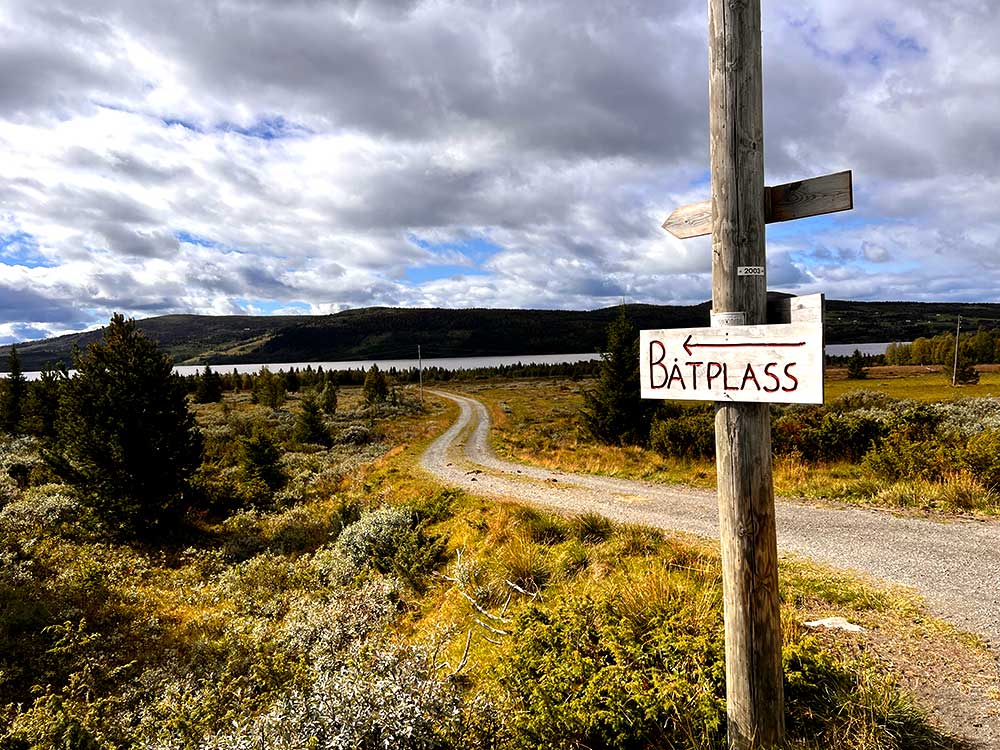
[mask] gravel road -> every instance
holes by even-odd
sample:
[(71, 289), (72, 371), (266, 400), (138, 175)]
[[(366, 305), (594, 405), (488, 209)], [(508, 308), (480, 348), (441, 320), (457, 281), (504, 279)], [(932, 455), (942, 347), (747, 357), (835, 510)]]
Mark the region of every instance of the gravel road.
[[(932, 612), (964, 630), (981, 635), (992, 648), (986, 667), (935, 664), (929, 653), (924, 671), (934, 675), (920, 689), (942, 726), (975, 750), (1000, 750), (1000, 714), (997, 697), (997, 653), (1000, 649), (1000, 522), (960, 519), (941, 520), (896, 516), (891, 513), (848, 506), (820, 507), (779, 499), (775, 500), (779, 552), (795, 553), (829, 565), (911, 587), (921, 594)], [(457, 402), (461, 409), (459, 419), (429, 447), (420, 460), (423, 467), (443, 481), (479, 495), (517, 500), (568, 514), (596, 512), (615, 520), (686, 532), (713, 539), (719, 538), (716, 492), (645, 482), (567, 473), (499, 460), (489, 445), (489, 415), (483, 404), (471, 398), (434, 390), (435, 395)], [(965, 667), (981, 673), (970, 678), (979, 686), (973, 690), (966, 683)]]
[[(776, 506), (779, 551), (798, 554), (842, 569), (859, 571), (887, 581), (911, 587), (924, 596), (931, 611), (963, 629), (983, 636), (994, 650), (1000, 650), (1000, 522), (959, 519), (943, 521), (896, 516), (888, 512), (852, 507), (819, 507), (777, 499)], [(499, 460), (489, 446), (489, 418), (486, 408), (477, 400), (436, 390), (435, 394), (460, 404), (460, 418), (428, 448), (422, 458), (422, 466), (448, 483), (485, 496), (511, 498), (569, 513), (596, 512), (616, 520), (687, 532), (718, 539), (718, 512), (715, 492), (654, 483), (565, 473)]]

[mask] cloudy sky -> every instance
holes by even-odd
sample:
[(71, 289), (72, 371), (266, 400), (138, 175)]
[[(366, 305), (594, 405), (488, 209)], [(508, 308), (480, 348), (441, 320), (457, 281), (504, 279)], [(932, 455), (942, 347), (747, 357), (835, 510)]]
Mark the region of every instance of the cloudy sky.
[[(0, 6), (0, 344), (100, 325), (116, 310), (137, 317), (179, 312), (211, 314), (327, 313), (367, 305), (594, 309), (619, 302), (694, 303), (710, 298), (709, 240), (675, 240), (658, 227), (673, 207), (709, 197), (706, 0), (5, 0)], [(1000, 301), (1000, 4), (995, 0), (764, 0), (765, 158), (768, 185), (853, 168), (855, 211), (768, 227), (768, 287), (796, 293), (825, 292), (830, 298)]]

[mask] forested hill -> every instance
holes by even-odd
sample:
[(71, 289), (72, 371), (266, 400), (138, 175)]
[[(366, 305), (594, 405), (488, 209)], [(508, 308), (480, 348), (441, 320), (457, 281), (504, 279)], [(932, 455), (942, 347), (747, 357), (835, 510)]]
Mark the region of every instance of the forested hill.
[[(617, 306), (593, 311), (363, 308), (325, 316), (217, 316), (171, 315), (140, 320), (138, 326), (180, 364), (333, 361), (344, 360), (414, 358), (419, 344), (425, 357), (595, 352), (603, 346), (607, 324), (618, 314)], [(854, 343), (909, 340), (954, 329), (957, 314), (963, 317), (963, 329), (1000, 326), (1000, 304), (879, 302), (827, 301), (826, 343)], [(627, 305), (627, 314), (639, 328), (708, 326), (710, 304), (691, 306)], [(72, 346), (84, 347), (102, 336), (99, 330), (17, 345), (24, 370), (38, 369), (47, 362), (70, 362)], [(6, 360), (7, 346), (0, 349), (0, 363)]]

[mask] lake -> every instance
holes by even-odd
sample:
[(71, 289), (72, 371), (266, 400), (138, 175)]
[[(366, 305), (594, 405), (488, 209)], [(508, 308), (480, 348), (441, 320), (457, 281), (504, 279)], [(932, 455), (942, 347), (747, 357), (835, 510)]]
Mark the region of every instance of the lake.
[[(492, 356), (437, 358), (425, 358), (422, 363), (425, 368), (436, 367), (448, 370), (456, 370), (522, 364), (562, 364), (594, 360), (600, 357), (599, 352), (571, 354)], [(327, 362), (272, 363), (268, 364), (228, 364), (210, 365), (215, 372), (255, 373), (266, 366), (272, 371), (321, 367), (325, 370), (367, 370), (375, 363), (383, 370), (405, 370), (418, 367), (418, 359), (362, 360)], [(889, 344), (882, 343), (826, 345), (825, 350), (829, 356), (850, 356), (856, 348), (865, 354), (883, 354)], [(179, 375), (192, 375), (203, 371), (205, 365), (181, 365), (173, 368)], [(35, 371), (24, 372), (28, 380), (38, 379), (40, 373)]]
[[(426, 358), (422, 360), (424, 368), (436, 367), (448, 370), (473, 369), (483, 367), (496, 367), (504, 365), (529, 364), (564, 364), (598, 359), (600, 355), (596, 353), (495, 356), (438, 358)], [(226, 364), (210, 365), (213, 371), (221, 373), (231, 373), (234, 369), (240, 373), (257, 373), (265, 366), (272, 371), (296, 369), (303, 370), (307, 367), (317, 368), (322, 367), (325, 371), (334, 370), (368, 370), (373, 364), (377, 364), (381, 370), (406, 370), (419, 367), (418, 358), (409, 359), (361, 360), (326, 362), (273, 363), (265, 364)], [(191, 375), (204, 371), (204, 365), (180, 365), (174, 367), (174, 371), (180, 375)], [(29, 371), (24, 373), (28, 380), (38, 379), (40, 373), (36, 371)]]

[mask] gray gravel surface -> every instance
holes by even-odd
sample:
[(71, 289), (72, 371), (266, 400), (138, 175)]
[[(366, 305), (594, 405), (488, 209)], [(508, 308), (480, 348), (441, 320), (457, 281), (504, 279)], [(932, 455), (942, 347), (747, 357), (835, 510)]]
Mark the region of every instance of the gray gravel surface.
[[(817, 506), (778, 498), (776, 506), (779, 551), (795, 553), (832, 566), (913, 588), (925, 598), (929, 610), (960, 628), (983, 636), (994, 654), (1000, 649), (1000, 522), (956, 518), (944, 520), (894, 515), (890, 512), (847, 506)], [(460, 418), (427, 449), (421, 460), (422, 466), (445, 482), (479, 495), (512, 499), (570, 514), (596, 512), (615, 520), (685, 532), (714, 539), (718, 539), (718, 514), (716, 492), (662, 484), (559, 472), (498, 459), (489, 445), (489, 416), (484, 405), (473, 399), (435, 390), (436, 394), (460, 404)], [(986, 709), (991, 716), (970, 733), (968, 725), (957, 728), (977, 747), (1000, 747), (1000, 724), (993, 709)]]

